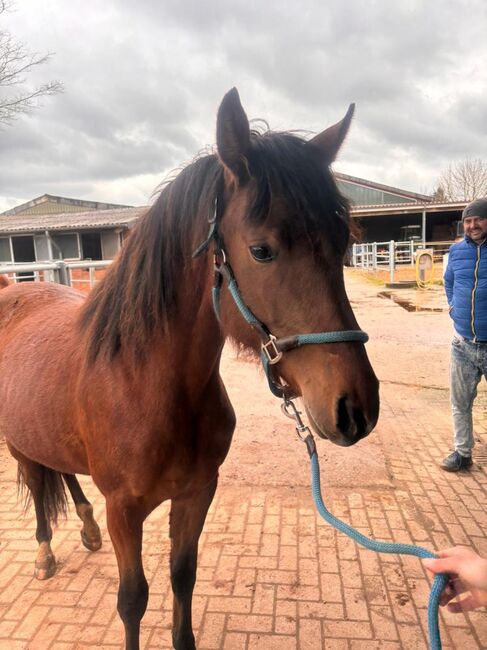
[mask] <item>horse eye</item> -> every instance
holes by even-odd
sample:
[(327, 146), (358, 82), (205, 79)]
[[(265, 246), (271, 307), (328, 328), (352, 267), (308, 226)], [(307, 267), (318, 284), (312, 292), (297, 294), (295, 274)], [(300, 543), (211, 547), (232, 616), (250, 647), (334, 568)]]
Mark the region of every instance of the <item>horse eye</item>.
[(252, 256), (256, 261), (261, 262), (271, 262), (275, 256), (272, 250), (269, 246), (265, 245), (259, 245), (257, 246), (250, 246), (249, 249)]

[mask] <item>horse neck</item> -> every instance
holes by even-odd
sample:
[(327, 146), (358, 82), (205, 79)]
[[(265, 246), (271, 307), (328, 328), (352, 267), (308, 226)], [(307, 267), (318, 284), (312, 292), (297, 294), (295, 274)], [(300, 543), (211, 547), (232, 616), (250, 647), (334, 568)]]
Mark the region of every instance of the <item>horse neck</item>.
[(206, 260), (198, 260), (186, 268), (182, 274), (178, 296), (177, 307), (168, 325), (168, 331), (161, 338), (161, 367), (170, 365), (176, 376), (194, 395), (203, 390), (210, 378), (218, 371), (220, 358), (224, 342), (224, 338), (214, 311), (212, 301), (212, 289), (213, 277), (211, 256), (209, 254)]

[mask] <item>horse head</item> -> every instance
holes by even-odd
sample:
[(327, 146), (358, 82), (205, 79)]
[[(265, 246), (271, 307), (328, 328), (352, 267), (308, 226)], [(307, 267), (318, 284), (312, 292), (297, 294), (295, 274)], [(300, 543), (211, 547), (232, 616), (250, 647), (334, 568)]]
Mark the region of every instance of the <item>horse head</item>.
[[(350, 236), (348, 204), (338, 191), (330, 168), (347, 134), (353, 113), (352, 104), (343, 120), (308, 141), (288, 133), (257, 133), (251, 130), (237, 92), (234, 88), (223, 99), (217, 118), (217, 150), (223, 169), (223, 180), (218, 199), (218, 238), (242, 300), (264, 329), (280, 339), (299, 334), (360, 330), (345, 291), (343, 273), (343, 260)], [(313, 428), (321, 436), (343, 446), (351, 445), (371, 432), (377, 421), (379, 409), (378, 381), (372, 369), (362, 342), (355, 340), (295, 347), (281, 355), (274, 368), (290, 392), (301, 397)], [(223, 290), (221, 297), (221, 323), (224, 334), (260, 354), (262, 342), (257, 330), (246, 322), (229, 291)]]

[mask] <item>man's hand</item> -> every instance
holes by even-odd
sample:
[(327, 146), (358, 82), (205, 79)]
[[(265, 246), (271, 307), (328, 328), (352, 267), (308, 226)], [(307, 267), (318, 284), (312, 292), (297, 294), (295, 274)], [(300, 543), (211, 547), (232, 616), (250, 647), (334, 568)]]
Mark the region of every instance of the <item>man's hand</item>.
[[(434, 574), (441, 573), (450, 573), (450, 579), (441, 596), (440, 605), (447, 605), (450, 612), (470, 611), (483, 606), (487, 606), (487, 560), (481, 557), (471, 549), (461, 546), (458, 546), (438, 552), (438, 559), (424, 559), (423, 563), (427, 570)], [(451, 602), (454, 598), (465, 595), (463, 598), (455, 602)]]

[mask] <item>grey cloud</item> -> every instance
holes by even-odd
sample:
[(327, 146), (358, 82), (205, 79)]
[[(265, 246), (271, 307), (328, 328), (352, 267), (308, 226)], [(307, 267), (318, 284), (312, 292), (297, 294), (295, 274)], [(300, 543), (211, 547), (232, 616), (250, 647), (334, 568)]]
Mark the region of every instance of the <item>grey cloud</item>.
[[(93, 194), (122, 178), (126, 188), (137, 175), (158, 175), (190, 159), (202, 146), (213, 143), (216, 108), (224, 92), (237, 84), (249, 117), (262, 117), (280, 128), (321, 128), (340, 119), (351, 100), (358, 103), (357, 117), (342, 157), (381, 183), (392, 182), (390, 170), (402, 167), (402, 177), (395, 184), (417, 183), (418, 173), (428, 176), (422, 186), (429, 185), (448, 160), (466, 155), (485, 158), (487, 101), (487, 48), (482, 26), (486, 24), (487, 10), (482, 0), (385, 2), (365, 3), (358, 0), (296, 3), (244, 1), (154, 0), (63, 3), (59, 0), (42, 7), (36, 0), (24, 0), (9, 23), (18, 37), (39, 50), (55, 50), (56, 56), (39, 74), (64, 80), (66, 94), (48, 99), (42, 109), (0, 133), (0, 194), (27, 199), (46, 190), (60, 194), (71, 190), (83, 193), (79, 197), (117, 202), (117, 196)], [(474, 75), (471, 90), (465, 83), (466, 74)], [(134, 191), (134, 202), (141, 190)]]

